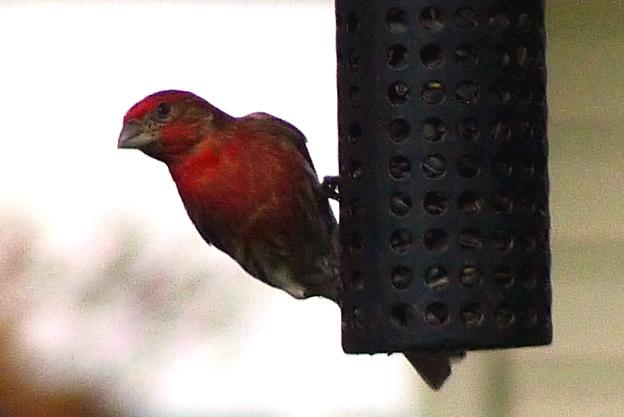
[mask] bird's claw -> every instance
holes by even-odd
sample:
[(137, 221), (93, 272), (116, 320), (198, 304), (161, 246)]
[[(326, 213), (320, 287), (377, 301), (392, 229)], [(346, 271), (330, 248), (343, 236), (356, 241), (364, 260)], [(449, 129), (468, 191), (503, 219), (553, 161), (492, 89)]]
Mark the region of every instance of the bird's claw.
[(321, 185), (324, 193), (326, 197), (334, 200), (339, 201), (340, 197), (339, 194), (339, 190), (340, 176), (325, 176)]

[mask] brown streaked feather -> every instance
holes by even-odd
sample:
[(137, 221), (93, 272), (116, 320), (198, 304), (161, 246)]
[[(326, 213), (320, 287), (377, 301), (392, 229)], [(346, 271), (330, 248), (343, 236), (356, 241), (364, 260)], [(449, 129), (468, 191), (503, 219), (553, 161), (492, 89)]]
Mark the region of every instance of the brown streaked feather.
[(248, 120), (257, 120), (260, 122), (255, 125), (274, 135), (277, 140), (287, 141), (294, 145), (307, 162), (316, 175), (316, 171), (312, 160), (306, 145), (307, 141), (306, 137), (301, 131), (291, 124), (283, 120), (264, 112), (255, 112), (241, 118), (239, 120), (243, 121)]
[[(252, 257), (248, 261), (242, 260), (241, 264), (260, 265), (267, 266), (264, 271), (256, 270), (254, 275), (266, 282), (279, 287), (281, 283), (275, 281), (271, 275), (281, 268), (283, 274), (289, 275), (292, 282), (305, 290), (298, 298), (320, 295), (336, 300), (339, 286), (337, 267), (338, 248), (337, 225), (327, 199), (322, 190), (306, 145), (306, 139), (300, 131), (285, 121), (264, 113), (254, 113), (237, 120), (242, 127), (257, 133), (257, 138), (271, 141), (286, 149), (291, 149), (303, 158), (296, 168), (304, 170), (304, 178), (296, 183), (291, 196), (280, 196), (292, 199), (291, 207), (297, 220), (281, 231), (277, 227), (271, 235), (250, 243), (256, 249), (245, 251)], [(258, 207), (256, 212), (248, 218), (246, 228), (253, 228), (256, 218), (260, 223), (264, 217), (279, 214), (270, 208)]]

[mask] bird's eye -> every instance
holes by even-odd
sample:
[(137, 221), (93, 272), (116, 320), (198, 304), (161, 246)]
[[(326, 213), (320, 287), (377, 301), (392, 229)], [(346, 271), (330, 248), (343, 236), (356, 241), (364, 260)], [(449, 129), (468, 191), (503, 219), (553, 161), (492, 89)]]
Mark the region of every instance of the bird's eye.
[(167, 103), (162, 102), (164, 103), (160, 103), (156, 109), (156, 113), (155, 113), (157, 118), (163, 120), (161, 119), (166, 119), (169, 115), (171, 111), (171, 106)]

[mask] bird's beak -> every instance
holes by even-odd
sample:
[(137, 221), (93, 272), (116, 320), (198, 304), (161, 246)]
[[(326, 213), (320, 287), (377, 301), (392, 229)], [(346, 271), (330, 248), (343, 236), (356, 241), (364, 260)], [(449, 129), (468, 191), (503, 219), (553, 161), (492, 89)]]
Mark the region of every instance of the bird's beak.
[(155, 141), (155, 137), (146, 131), (141, 123), (134, 121), (130, 121), (125, 123), (119, 136), (118, 141), (118, 149), (141, 149)]

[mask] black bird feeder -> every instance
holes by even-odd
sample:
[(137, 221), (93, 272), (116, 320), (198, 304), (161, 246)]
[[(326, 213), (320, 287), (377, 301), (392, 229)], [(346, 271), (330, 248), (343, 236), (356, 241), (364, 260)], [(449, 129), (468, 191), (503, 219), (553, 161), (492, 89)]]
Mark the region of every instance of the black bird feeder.
[(342, 344), (346, 353), (398, 352), (413, 349), (482, 349), (545, 345), (552, 340), (546, 119), (544, 2), (540, 0), (428, 0), (336, 0), (340, 158), (340, 234), (342, 247), (341, 272), (344, 286)]

